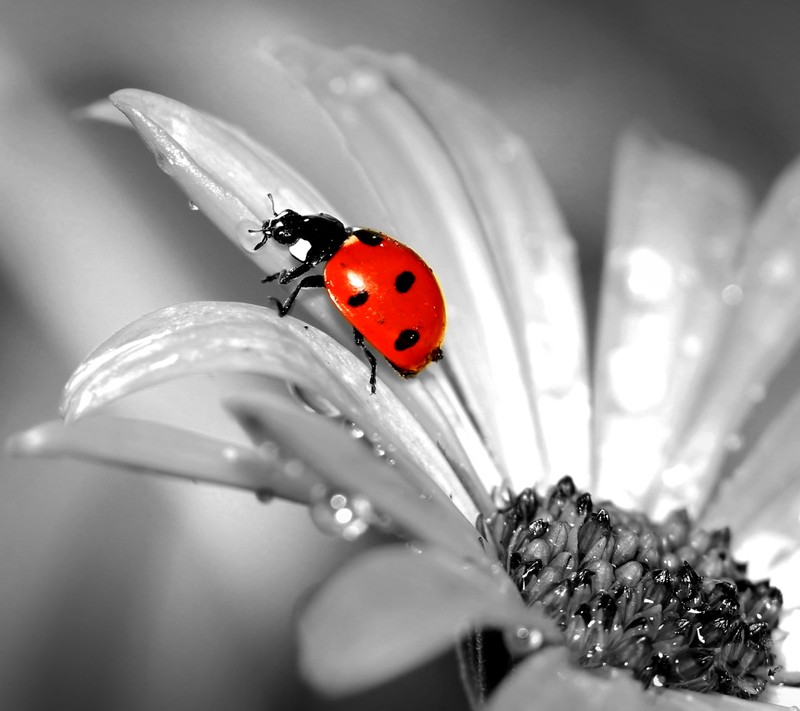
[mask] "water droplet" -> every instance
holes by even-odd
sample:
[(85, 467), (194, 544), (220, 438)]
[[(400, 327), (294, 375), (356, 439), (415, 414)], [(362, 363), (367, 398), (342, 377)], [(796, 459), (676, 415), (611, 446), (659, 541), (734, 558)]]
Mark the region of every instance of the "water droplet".
[[(636, 339), (629, 345), (623, 345), (609, 351), (606, 358), (608, 389), (620, 409), (628, 413), (643, 413), (656, 407), (662, 403), (668, 392), (669, 384), (666, 368), (656, 366), (663, 351), (657, 339), (658, 330), (647, 327), (643, 318), (636, 325), (639, 330), (636, 334)], [(643, 338), (642, 333), (652, 333), (655, 338)], [(664, 328), (661, 333), (667, 333)]]
[(156, 154), (156, 162), (158, 166), (161, 170), (167, 174), (171, 174), (174, 166), (174, 164), (170, 158), (165, 154), (160, 152)]
[(312, 506), (310, 511), (312, 519), (317, 527), (324, 532), (338, 536), (348, 541), (356, 540), (369, 529), (369, 521), (374, 520), (374, 514), (371, 506), (366, 499), (356, 496), (350, 496), (340, 493), (325, 492)]
[(198, 211), (201, 209), (191, 200), (189, 200), (188, 205), (190, 210), (193, 211)]
[(329, 400), (321, 395), (306, 388), (300, 387), (290, 382), (288, 385), (290, 392), (294, 397), (307, 411), (327, 417), (334, 418), (341, 416), (341, 411)]
[(796, 280), (796, 265), (792, 254), (783, 248), (775, 251), (768, 256), (761, 265), (759, 269), (759, 276), (769, 284), (777, 287), (793, 285)]
[(743, 444), (743, 440), (741, 436), (737, 434), (733, 433), (726, 436), (724, 440), (724, 445), (726, 449), (730, 452), (736, 452), (742, 449)]
[(516, 497), (513, 490), (509, 483), (504, 483), (500, 486), (494, 487), (492, 491), (492, 498), (495, 505), (498, 510), (502, 510), (508, 508)]
[(373, 451), (375, 455), (382, 458), (386, 456), (387, 452), (385, 447), (382, 443), (378, 442), (373, 445)]
[(494, 153), (496, 159), (502, 163), (510, 163), (518, 156), (521, 150), (521, 142), (515, 137), (508, 137), (496, 146)]
[(302, 477), (305, 472), (305, 465), (301, 460), (295, 459), (290, 459), (285, 463), (283, 467), (285, 475), (292, 478), (297, 478)]
[(259, 490), (255, 492), (257, 500), (261, 503), (267, 503), (271, 502), (274, 498), (273, 493), (267, 490)]
[(357, 424), (353, 422), (347, 422), (346, 426), (351, 436), (355, 439), (362, 439), (365, 437), (366, 431)]
[(667, 258), (649, 247), (638, 247), (628, 252), (624, 257), (622, 265), (625, 271), (624, 282), (631, 296), (636, 299), (646, 303), (658, 303), (670, 298), (676, 285), (676, 276), (674, 266)]
[(340, 76), (335, 76), (328, 80), (328, 88), (331, 93), (338, 95), (342, 95), (347, 91), (348, 87), (348, 82), (344, 77)]
[(377, 71), (372, 68), (363, 67), (355, 70), (351, 73), (349, 84), (349, 88), (352, 94), (358, 96), (366, 96), (375, 93), (380, 86), (382, 77)]
[(280, 452), (277, 444), (271, 441), (265, 441), (258, 446), (257, 451), (261, 457), (271, 463), (277, 462), (280, 456)]
[(681, 341), (681, 352), (688, 357), (695, 358), (701, 355), (703, 351), (703, 340), (697, 335), (691, 334), (685, 336)]
[(736, 284), (728, 284), (723, 290), (721, 296), (724, 305), (733, 306), (739, 305), (742, 301), (744, 296), (742, 288)]
[(504, 639), (505, 645), (509, 652), (515, 657), (524, 656), (540, 649), (544, 642), (544, 637), (541, 631), (537, 629), (520, 626), (514, 629), (504, 631)]

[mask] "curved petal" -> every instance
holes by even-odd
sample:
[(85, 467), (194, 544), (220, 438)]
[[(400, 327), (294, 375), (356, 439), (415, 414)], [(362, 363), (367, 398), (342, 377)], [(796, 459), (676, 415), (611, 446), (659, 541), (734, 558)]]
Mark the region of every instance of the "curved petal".
[(126, 394), (184, 375), (213, 372), (251, 372), (287, 380), (330, 401), (345, 417), (372, 432), (377, 431), (385, 444), (397, 447), (418, 470), (431, 478), (471, 521), (477, 516), (477, 509), (437, 446), (414, 417), (382, 382), (374, 395), (370, 395), (366, 367), (361, 361), (323, 333), (291, 317), (281, 318), (273, 310), (246, 304), (211, 302), (197, 302), (165, 308), (145, 316), (122, 329), (86, 359), (67, 384), (60, 409), (67, 422), (79, 418)]
[[(289, 205), (301, 212), (332, 212), (332, 208), (308, 182), (279, 158), (237, 128), (167, 97), (136, 89), (125, 89), (110, 96), (113, 103), (126, 117), (156, 158), (157, 164), (177, 183), (190, 199), (230, 240), (268, 274), (290, 265), (290, 257), (286, 250), (269, 243), (257, 252), (253, 249), (260, 237), (247, 231), (259, 227), (270, 209), (268, 193), (273, 195), (278, 206)], [(296, 306), (312, 322), (343, 339), (346, 332), (339, 320), (333, 319), (323, 294), (310, 294)], [(287, 292), (287, 288), (271, 283), (270, 287)]]
[(765, 387), (796, 345), (800, 336), (800, 320), (797, 316), (800, 305), (800, 241), (796, 238), (800, 230), (800, 212), (796, 196), (800, 193), (800, 159), (789, 167), (777, 181), (757, 216), (735, 281), (727, 287), (724, 296), (735, 308), (735, 313), (718, 347), (710, 380), (698, 396), (697, 402), (701, 404), (686, 430), (687, 434), (675, 450), (673, 461), (679, 463), (688, 480), (698, 484), (694, 493), (695, 509), (703, 505), (716, 484), (716, 479), (702, 476), (705, 471), (716, 471), (725, 455), (728, 436), (736, 433), (753, 402), (763, 397)]
[(552, 621), (525, 607), (506, 574), (493, 575), (483, 568), (464, 563), (443, 552), (432, 550), (420, 552), (395, 547), (377, 550), (363, 556), (338, 573), (312, 600), (300, 619), (300, 666), (305, 677), (319, 689), (331, 694), (353, 693), (413, 668), (451, 647), (460, 636), (475, 628), (520, 626), (539, 629), (549, 641), (561, 640), (562, 634)]
[[(800, 479), (797, 474), (800, 469), (800, 397), (796, 397), (770, 425), (730, 478), (721, 484), (712, 499), (704, 520), (711, 526), (732, 525), (736, 537), (737, 555), (759, 567), (750, 572), (756, 577), (767, 577), (778, 561), (800, 549)], [(800, 605), (800, 598), (793, 604)]]
[[(525, 145), (480, 104), (466, 96), (406, 56), (390, 57), (362, 48), (346, 50), (353, 57), (383, 68), (395, 88), (430, 124), (456, 170), (479, 221), (506, 310), (517, 336), (525, 369), (526, 385), (534, 394), (538, 426), (550, 480), (537, 483), (552, 484), (565, 475), (572, 475), (578, 486), (588, 487), (589, 455), (589, 407), (586, 336), (575, 247), (549, 188)], [(534, 483), (528, 479), (518, 481), (519, 486)]]
[(641, 711), (648, 708), (657, 711), (684, 711), (689, 708), (698, 711), (755, 711), (780, 708), (772, 705), (715, 694), (702, 694), (650, 688), (646, 690), (626, 672), (621, 670), (590, 671), (579, 668), (571, 663), (564, 647), (542, 649), (521, 663), (490, 699), (486, 711), (519, 711), (523, 709), (610, 709), (616, 711)]
[[(158, 163), (230, 239), (268, 273), (288, 265), (286, 251), (270, 243), (257, 252), (252, 250), (258, 239), (247, 231), (260, 225), (267, 205), (267, 193), (273, 192), (279, 206), (289, 206), (300, 212), (333, 212), (317, 191), (302, 177), (269, 151), (235, 127), (168, 98), (139, 90), (127, 89), (111, 96), (115, 106), (127, 116), (131, 124), (156, 156)], [(439, 432), (442, 443), (470, 479), (478, 478), (471, 461), (480, 462), (480, 473), (493, 485), (497, 483), (496, 468), (484, 450), (476, 450), (473, 423), (459, 411), (456, 401), (439, 399), (440, 387), (435, 383), (425, 386), (431, 376), (426, 372), (412, 388), (408, 383), (390, 385), (419, 418), (429, 422), (431, 431)], [(353, 350), (352, 336), (343, 319), (334, 316), (329, 300), (321, 293), (308, 293), (295, 304), (295, 313), (333, 336)], [(108, 111), (101, 105), (87, 109), (93, 117), (105, 118)], [(355, 185), (373, 204), (378, 202), (368, 185)], [(286, 293), (288, 288), (274, 282), (264, 289), (277, 289)], [(458, 418), (446, 417), (451, 412), (458, 414)], [(278, 68), (272, 64), (269, 69), (274, 72)]]
[(608, 251), (605, 265), (596, 362), (595, 423), (598, 492), (625, 506), (645, 503), (652, 514), (656, 501), (667, 509), (695, 504), (693, 489), (678, 490), (685, 500), (666, 499), (660, 475), (666, 463), (668, 443), (676, 431), (681, 431), (698, 405), (694, 394), (714, 363), (715, 347), (731, 312), (721, 298), (723, 289), (731, 280), (749, 219), (749, 195), (740, 177), (722, 164), (680, 146), (637, 134), (628, 134), (621, 144), (616, 167)]
[(312, 502), (312, 488), (321, 482), (310, 472), (288, 464), (265, 450), (259, 451), (165, 425), (133, 419), (95, 415), (78, 420), (69, 425), (58, 422), (46, 423), (12, 437), (8, 443), (9, 451), (15, 455), (46, 457), (68, 457), (140, 471), (145, 470), (174, 477), (249, 490), (262, 497), (275, 497), (306, 504)]
[[(394, 74), (367, 56), (332, 52), (300, 43), (278, 48), (274, 55), (299, 77), (329, 113), (385, 203), (398, 237), (422, 254), (435, 270), (448, 300), (448, 332), (442, 366), (450, 372), (468, 410), (506, 474), (520, 488), (545, 477), (545, 454), (533, 414), (535, 402), (529, 387), (530, 377), (522, 356), (524, 336), (512, 321), (503, 299), (502, 276), (493, 268), (492, 245), (479, 216), (481, 205), (474, 202), (438, 128)], [(403, 81), (417, 81), (406, 73)]]
[[(274, 442), (280, 449), (305, 462), (329, 484), (331, 494), (362, 495), (379, 513), (388, 516), (391, 527), (402, 531), (408, 538), (445, 549), (462, 558), (491, 561), (480, 544), (477, 530), (431, 480), (415, 471), (415, 467), (395, 451), (387, 452), (371, 444), (353, 437), (351, 428), (338, 427), (330, 420), (297, 408), (296, 404), (261, 395), (237, 395), (227, 399), (226, 406), (242, 425), (257, 445)], [(329, 505), (330, 496), (320, 498), (318, 505), (324, 508)]]

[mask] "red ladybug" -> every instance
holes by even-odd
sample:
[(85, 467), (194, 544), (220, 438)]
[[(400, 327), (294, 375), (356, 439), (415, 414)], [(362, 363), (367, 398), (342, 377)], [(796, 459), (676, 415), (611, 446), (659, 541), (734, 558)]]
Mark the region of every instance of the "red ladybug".
[[(273, 206), (273, 217), (251, 232), (261, 233), (264, 237), (254, 248), (259, 249), (271, 238), (280, 244), (288, 246), (290, 254), (301, 263), (297, 266), (265, 277), (262, 281), (288, 284), (303, 276), (284, 303), (278, 302), (279, 315), (286, 316), (302, 288), (324, 287), (336, 307), (354, 328), (355, 343), (363, 350), (371, 368), (370, 381), (371, 393), (376, 391), (376, 360), (365, 344), (365, 338), (403, 377), (413, 377), (430, 363), (441, 359), (446, 320), (444, 299), (435, 275), (423, 259), (407, 246), (378, 231), (365, 228), (347, 227), (337, 219), (327, 214), (303, 215), (288, 209), (276, 214)], [(322, 262), (326, 262), (322, 274), (303, 275)]]

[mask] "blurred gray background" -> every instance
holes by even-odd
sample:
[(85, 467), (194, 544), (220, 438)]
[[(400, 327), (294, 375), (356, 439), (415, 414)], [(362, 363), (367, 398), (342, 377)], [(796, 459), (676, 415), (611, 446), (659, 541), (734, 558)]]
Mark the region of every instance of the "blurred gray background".
[[(116, 329), (151, 309), (185, 300), (215, 299), (263, 302), (258, 272), (194, 212), (130, 132), (74, 119), (71, 111), (126, 85), (163, 93), (224, 117), (259, 137), (259, 116), (271, 111), (270, 96), (258, 92), (247, 57), (265, 38), (293, 34), (334, 47), (355, 44), (412, 54), (489, 105), (533, 148), (579, 240), (590, 314), (595, 306), (611, 164), (617, 135), (632, 124), (645, 123), (667, 137), (706, 151), (745, 171), (758, 195), (800, 149), (800, 4), (789, 0), (674, 0), (668, 3), (651, 0), (510, 0), (506, 2), (393, 0), (134, 1), (128, 0), (0, 0), (0, 246), (2, 337), (0, 436), (55, 417), (60, 389), (78, 361)], [(280, 504), (262, 505), (244, 494), (69, 465), (3, 459), (0, 483), (0, 709), (254, 709), (461, 708), (453, 658), (361, 697), (336, 701), (320, 700), (297, 679), (291, 630), (295, 602), (353, 549), (315, 533), (304, 511)], [(195, 425), (217, 432), (220, 425), (212, 412)]]

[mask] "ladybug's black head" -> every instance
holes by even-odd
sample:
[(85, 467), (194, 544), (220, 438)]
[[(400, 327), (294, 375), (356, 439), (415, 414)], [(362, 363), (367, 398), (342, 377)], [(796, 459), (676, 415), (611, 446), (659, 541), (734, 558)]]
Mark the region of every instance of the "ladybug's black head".
[(281, 245), (292, 246), (302, 241), (308, 243), (307, 258), (297, 257), (301, 261), (307, 261), (314, 264), (329, 258), (343, 243), (349, 234), (346, 228), (338, 219), (326, 214), (302, 215), (288, 208), (265, 222), (259, 231), (264, 237), (254, 248), (259, 249), (271, 238)]
[(302, 237), (303, 227), (306, 218), (292, 210), (288, 209), (283, 211), (269, 220), (263, 223), (261, 230), (264, 236), (264, 242), (271, 238), (280, 244), (285, 245), (292, 245)]

